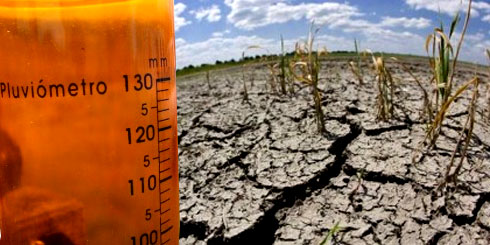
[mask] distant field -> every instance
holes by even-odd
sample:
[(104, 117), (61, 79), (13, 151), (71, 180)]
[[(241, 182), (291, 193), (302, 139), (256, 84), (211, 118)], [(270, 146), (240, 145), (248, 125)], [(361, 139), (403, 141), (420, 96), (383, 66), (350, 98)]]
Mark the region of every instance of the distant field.
[[(276, 55), (274, 56), (246, 57), (245, 60), (217, 62), (216, 64), (204, 64), (197, 66), (188, 66), (177, 70), (177, 77), (182, 77), (195, 74), (202, 73), (213, 70), (217, 70), (229, 68), (246, 64), (257, 64), (265, 62), (276, 62), (280, 58)], [(332, 59), (353, 59), (358, 55), (354, 52), (346, 51), (335, 51), (328, 54), (328, 56), (321, 58), (325, 60)], [(419, 59), (425, 60), (429, 59), (425, 56), (414, 55), (408, 54), (384, 53), (374, 53), (378, 56), (391, 57), (396, 57), (408, 59)], [(476, 65), (469, 62), (460, 61), (460, 63), (467, 65)], [(292, 58), (293, 54), (291, 53), (286, 55), (288, 58)], [(370, 57), (366, 55), (365, 59), (370, 59)]]

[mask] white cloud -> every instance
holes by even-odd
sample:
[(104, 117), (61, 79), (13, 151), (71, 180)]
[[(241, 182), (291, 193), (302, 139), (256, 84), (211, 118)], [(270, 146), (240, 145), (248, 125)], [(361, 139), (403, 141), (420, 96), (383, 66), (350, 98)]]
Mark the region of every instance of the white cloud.
[(365, 34), (380, 33), (385, 33), (393, 35), (394, 32), (387, 29), (391, 27), (414, 28), (420, 29), (425, 28), (431, 25), (431, 21), (425, 18), (389, 17), (385, 17), (378, 23), (373, 22), (362, 19), (365, 14), (360, 12), (357, 8), (346, 3), (324, 2), (326, 3), (303, 3), (295, 5), (288, 4), (285, 0), (225, 0), (225, 4), (231, 7), (231, 12), (227, 17), (229, 22), (242, 29), (252, 30), (258, 27), (295, 20), (305, 19), (312, 21), (319, 25), (325, 25), (330, 28), (334, 28), (341, 29), (348, 32), (357, 32)]
[(482, 21), (489, 22), (490, 24), (490, 14), (487, 15), (482, 18)]
[[(407, 28), (416, 28), (420, 29), (430, 26), (430, 20), (422, 18), (404, 18), (406, 17), (397, 18), (385, 17), (381, 22), (377, 23), (370, 22), (362, 19), (358, 19), (354, 20), (350, 19), (339, 20), (329, 27), (333, 29), (338, 29), (350, 33), (356, 33), (360, 36), (364, 36), (365, 39), (370, 40), (370, 42), (378, 42), (375, 40), (382, 39), (388, 42), (388, 41), (395, 42), (397, 41), (405, 45), (408, 39), (413, 40), (420, 40), (424, 39), (419, 35), (405, 30), (399, 30), (400, 27)], [(391, 27), (399, 27), (396, 31), (389, 29)], [(383, 51), (387, 51), (384, 48)]]
[(180, 16), (185, 11), (186, 7), (186, 5), (182, 3), (176, 3), (174, 7), (174, 11), (175, 31), (177, 31), (182, 27), (191, 24), (192, 22), (185, 19), (184, 17)]
[(211, 7), (203, 9), (203, 8), (200, 9), (196, 11), (191, 11), (190, 13), (194, 15), (196, 19), (198, 19), (200, 22), (202, 19), (206, 19), (209, 22), (216, 22), (220, 20), (221, 18), (221, 11), (218, 5), (212, 5)]
[(366, 35), (365, 39), (363, 40), (365, 44), (363, 48), (368, 48), (374, 51), (378, 51), (394, 53), (407, 53), (411, 54), (424, 55), (425, 53), (423, 46), (425, 39), (421, 36), (413, 33), (407, 32), (396, 32), (389, 30), (385, 30), (379, 29), (382, 31), (376, 31)]
[[(466, 34), (465, 37), (465, 41), (468, 41), (474, 43), (485, 41), (485, 35), (482, 33), (476, 33), (474, 34)], [(456, 33), (459, 40), (460, 33)]]
[(424, 18), (413, 18), (401, 17), (397, 18), (391, 17), (384, 17), (381, 23), (380, 22), (380, 26), (389, 27), (403, 26), (405, 28), (413, 28), (422, 29), (430, 26), (432, 22), (428, 19)]
[(227, 30), (220, 32), (216, 32), (212, 33), (212, 37), (222, 37), (226, 34), (228, 34), (232, 31), (228, 30)]
[(224, 33), (222, 32), (214, 32), (213, 34), (212, 32), (212, 37), (223, 37), (224, 35)]
[[(485, 50), (490, 48), (490, 40), (486, 37), (484, 33), (478, 32), (473, 34), (466, 33), (462, 46), (461, 50), (460, 59), (467, 60), (480, 63), (482, 64), (486, 64), (486, 57)], [(455, 32), (453, 36), (450, 41), (453, 45), (455, 49), (461, 36), (461, 32)]]
[[(205, 63), (215, 63), (216, 60), (229, 60), (233, 58), (237, 60), (241, 57), (243, 51), (250, 45), (259, 45), (265, 48), (275, 45), (274, 40), (262, 38), (255, 36), (239, 36), (234, 38), (214, 37), (204, 41), (189, 43), (182, 40), (176, 43), (177, 63), (177, 67), (180, 68), (189, 65), (197, 65)], [(249, 50), (249, 55), (261, 53), (266, 53), (262, 50)]]
[(176, 47), (180, 47), (186, 45), (186, 41), (182, 38), (176, 38), (175, 43), (176, 43)]
[[(407, 31), (400, 30), (394, 31), (389, 28), (427, 28), (432, 22), (426, 18), (386, 17), (377, 23), (372, 22), (362, 19), (364, 15), (357, 8), (346, 3), (335, 3), (331, 2), (321, 3), (303, 3), (295, 5), (288, 4), (285, 0), (225, 0), (225, 4), (231, 7), (231, 11), (227, 18), (229, 22), (242, 29), (250, 30), (267, 25), (302, 19), (313, 20), (319, 25), (325, 25), (331, 29), (335, 29), (345, 32), (353, 32), (358, 33), (358, 38), (370, 44), (369, 48), (381, 51), (408, 52), (423, 53), (423, 37)], [(280, 53), (280, 40), (266, 39), (255, 36), (249, 37), (240, 36), (232, 38), (226, 38), (223, 32), (215, 32), (210, 39), (200, 42), (177, 45), (178, 66), (182, 67), (191, 64), (196, 65), (204, 63), (213, 63), (217, 60), (239, 59), (244, 49), (251, 45), (259, 45), (264, 49), (260, 50), (248, 51), (262, 54), (267, 52)], [(353, 50), (353, 40), (342, 37), (335, 37), (327, 35), (317, 36), (317, 45), (321, 47), (325, 46), (330, 50)], [(297, 40), (285, 40), (286, 46), (292, 51)], [(195, 53), (202, 54), (196, 58)]]
[[(417, 10), (424, 9), (436, 12), (440, 12), (449, 15), (453, 15), (459, 11), (466, 11), (469, 1), (470, 0), (405, 0), (406, 4), (407, 4), (411, 7), (415, 8)], [(472, 6), (472, 16), (476, 17), (480, 15), (481, 12), (490, 13), (490, 3), (482, 1), (473, 1)]]
[(343, 19), (361, 15), (357, 8), (348, 4), (331, 2), (319, 3), (303, 3), (296, 5), (287, 4), (284, 0), (225, 0), (225, 4), (231, 8), (231, 11), (227, 17), (228, 21), (237, 27), (243, 29), (250, 30), (267, 25), (279, 23), (284, 23), (293, 20), (298, 20), (305, 18), (310, 21), (314, 20), (320, 24), (327, 24), (336, 22), (339, 19)]
[(461, 52), (461, 57), (463, 60), (467, 60), (477, 62), (481, 64), (488, 64), (487, 56), (486, 55), (486, 51), (490, 46), (490, 40), (486, 39), (479, 42), (475, 42), (469, 41), (468, 42), (463, 44), (463, 48)]

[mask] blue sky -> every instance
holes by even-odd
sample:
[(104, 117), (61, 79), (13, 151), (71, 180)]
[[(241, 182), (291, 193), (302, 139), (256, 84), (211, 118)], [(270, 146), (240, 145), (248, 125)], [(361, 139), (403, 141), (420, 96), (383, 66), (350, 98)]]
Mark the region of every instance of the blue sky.
[[(465, 12), (468, 0), (354, 0), (350, 1), (292, 0), (175, 0), (177, 64), (179, 68), (192, 64), (213, 63), (218, 60), (238, 59), (248, 46), (259, 45), (263, 49), (247, 51), (250, 56), (260, 53), (278, 53), (280, 49), (280, 35), (284, 36), (287, 49), (293, 50), (296, 42), (305, 38), (311, 22), (314, 21), (320, 29), (317, 45), (328, 50), (354, 50), (353, 38), (360, 40), (362, 49), (369, 49), (379, 51), (425, 55), (424, 45), (425, 39), (441, 21), (448, 25), (457, 11)], [(487, 63), (484, 51), (490, 48), (490, 0), (473, 0), (472, 16), (461, 55), (462, 59), (479, 63)], [(464, 20), (461, 20), (456, 37), (458, 37)]]

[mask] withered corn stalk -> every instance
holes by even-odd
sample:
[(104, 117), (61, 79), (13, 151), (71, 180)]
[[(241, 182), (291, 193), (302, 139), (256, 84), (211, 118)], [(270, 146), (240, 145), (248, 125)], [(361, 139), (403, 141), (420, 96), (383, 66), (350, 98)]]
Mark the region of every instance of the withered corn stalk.
[(267, 67), (269, 71), (269, 75), (267, 78), (267, 79), (269, 82), (271, 90), (271, 93), (276, 94), (277, 94), (277, 79), (278, 75), (276, 71), (277, 69), (277, 64), (271, 63), (267, 63), (266, 66)]
[[(424, 98), (422, 112), (420, 118), (426, 122), (427, 124), (431, 124), (433, 120), (434, 114), (431, 101), (429, 97), (429, 94), (422, 84), (422, 83), (408, 67), (402, 62), (396, 58), (395, 57), (391, 57), (391, 59), (398, 63), (415, 81), (417, 85), (423, 93), (423, 100)], [(429, 82), (432, 83), (433, 81)]]
[(211, 91), (212, 89), (210, 81), (210, 71), (208, 71), (210, 70), (206, 71), (206, 78), (208, 86), (208, 90)]
[(318, 132), (322, 134), (327, 133), (324, 124), (324, 115), (321, 102), (322, 100), (318, 86), (320, 63), (320, 56), (327, 53), (324, 51), (314, 51), (313, 46), (315, 39), (315, 35), (318, 33), (319, 29), (314, 29), (313, 23), (309, 32), (308, 39), (304, 44), (297, 43), (296, 45), (294, 61), (290, 63), (289, 68), (290, 72), (295, 79), (311, 86), (313, 101), (314, 99), (315, 111), (315, 116)]
[(355, 38), (354, 41), (355, 51), (357, 59), (357, 61), (356, 62), (352, 61), (349, 62), (349, 65), (353, 74), (356, 76), (359, 81), (359, 82), (362, 86), (363, 82), (363, 72), (361, 66), (362, 58), (361, 60), (361, 55), (359, 51), (359, 45), (357, 40)]
[(381, 57), (376, 57), (373, 53), (372, 58), (376, 75), (377, 85), (378, 89), (377, 102), (377, 119), (385, 121), (392, 119), (394, 114), (394, 96), (395, 86), (392, 75), (386, 67), (384, 59)]
[(281, 88), (281, 91), (284, 95), (287, 94), (286, 81), (287, 77), (286, 70), (286, 57), (284, 44), (284, 40), (282, 34), (281, 36), (281, 46), (280, 65), (279, 63), (280, 67), (281, 70), (279, 76)]
[[(248, 93), (246, 82), (246, 64), (244, 64), (243, 67), (242, 73), (243, 91), (243, 102), (249, 102)], [(245, 56), (245, 52), (243, 52), (242, 55), (242, 60), (244, 60)]]
[[(490, 70), (489, 68), (489, 73), (488, 75), (489, 77), (487, 85), (487, 121), (490, 122)], [(489, 66), (490, 64), (490, 51), (488, 48), (486, 51), (487, 56), (489, 60)]]
[[(453, 35), (458, 22), (459, 22), (459, 14), (456, 15), (452, 22), (448, 35), (445, 34), (441, 22), (441, 28), (434, 28), (434, 33), (428, 36), (425, 44), (425, 48), (430, 57), (430, 66), (433, 72), (435, 90), (435, 104), (436, 116), (428, 129), (424, 143), (427, 143), (429, 149), (434, 147), (441, 132), (444, 120), (452, 102), (457, 95), (451, 96), (456, 68), (460, 51), (470, 19), (471, 13), (472, 0), (469, 0), (467, 12), (462, 33), (461, 34), (455, 55), (450, 40)], [(432, 42), (432, 55), (431, 57), (429, 47)], [(461, 86), (465, 89), (469, 87)]]
[[(248, 91), (246, 81), (246, 75), (247, 65), (245, 62), (242, 67), (242, 72), (243, 90), (243, 101), (249, 103)], [(260, 49), (260, 46), (254, 45), (247, 47), (242, 53), (242, 61), (245, 61), (245, 53), (247, 50), (256, 49)]]
[[(464, 161), (467, 157), (468, 148), (472, 138), (475, 120), (476, 105), (479, 91), (479, 79), (474, 77), (468, 84), (473, 86), (473, 90), (472, 97), (471, 101), (468, 107), (468, 115), (465, 122), (464, 126), (461, 131), (457, 144), (451, 156), (450, 162), (446, 170), (445, 176), (442, 182), (439, 187), (440, 189), (447, 185), (447, 184), (451, 182), (455, 183), (459, 174)], [(459, 154), (459, 161), (455, 167), (456, 158)], [(467, 90), (467, 86), (466, 88), (460, 88), (457, 92)], [(451, 171), (453, 168), (454, 167), (453, 171)]]
[(356, 77), (359, 81), (359, 84), (363, 85), (363, 79), (362, 75), (361, 75), (357, 65), (356, 65), (354, 61), (351, 61), (348, 63), (350, 68), (352, 72)]

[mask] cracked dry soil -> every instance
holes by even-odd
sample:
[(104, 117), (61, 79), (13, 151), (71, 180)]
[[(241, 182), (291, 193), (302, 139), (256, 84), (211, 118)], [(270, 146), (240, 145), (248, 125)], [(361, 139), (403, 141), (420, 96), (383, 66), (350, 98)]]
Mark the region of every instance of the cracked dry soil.
[[(242, 67), (211, 72), (211, 91), (203, 74), (178, 78), (178, 101), (181, 220), (181, 244), (319, 244), (338, 221), (342, 229), (333, 239), (340, 244), (490, 244), (490, 125), (484, 118), (487, 112), (485, 96), (480, 96), (473, 139), (458, 182), (441, 195), (435, 195), (434, 190), (443, 177), (467, 112), (467, 106), (470, 101), (469, 93), (459, 99), (449, 114), (436, 148), (430, 152), (417, 164), (412, 163), (412, 156), (423, 138), (426, 126), (420, 118), (423, 96), (415, 81), (396, 64), (391, 63), (387, 65), (397, 80), (395, 119), (388, 122), (377, 122), (375, 116), (376, 90), (374, 77), (365, 66), (365, 84), (361, 86), (349, 71), (346, 60), (327, 60), (322, 63), (320, 86), (328, 135), (319, 135), (316, 131), (313, 102), (308, 87), (297, 83), (295, 96), (285, 96), (273, 94), (267, 84), (268, 74), (264, 66), (248, 67), (246, 73), (250, 103), (243, 103)], [(403, 61), (427, 84), (430, 76), (425, 60), (412, 59)], [(475, 75), (474, 68), (461, 66), (455, 79), (459, 84)], [(484, 71), (477, 71), (485, 86), (489, 80)]]

